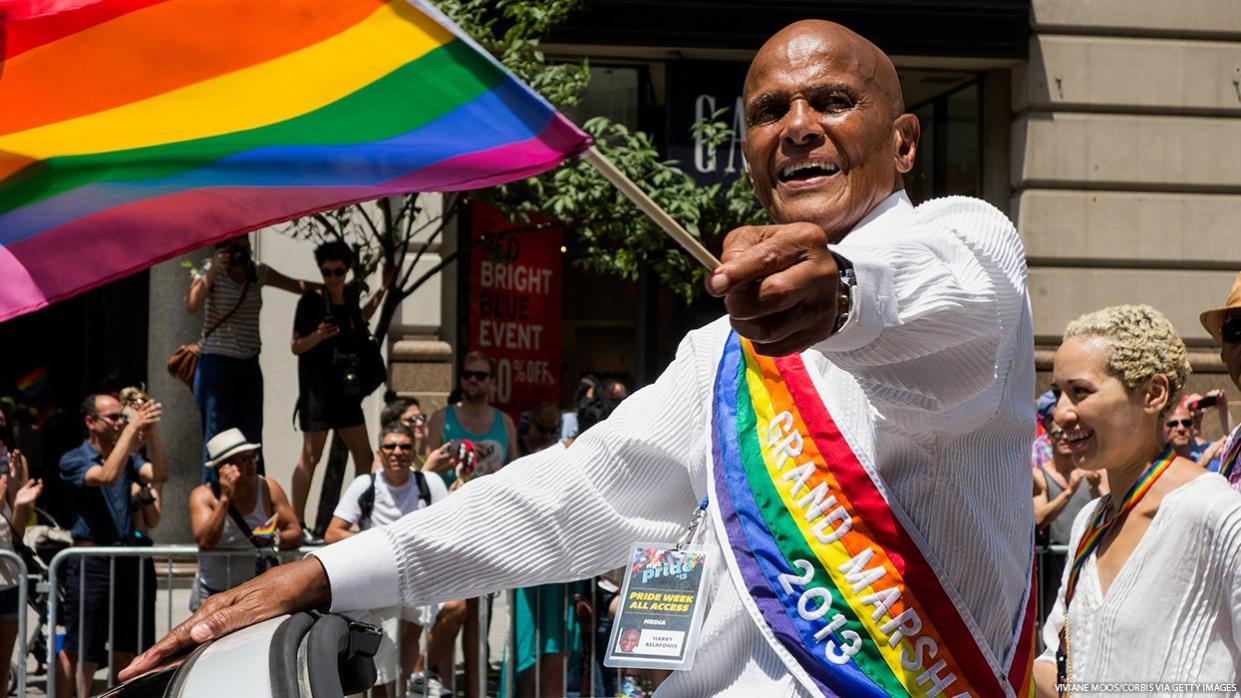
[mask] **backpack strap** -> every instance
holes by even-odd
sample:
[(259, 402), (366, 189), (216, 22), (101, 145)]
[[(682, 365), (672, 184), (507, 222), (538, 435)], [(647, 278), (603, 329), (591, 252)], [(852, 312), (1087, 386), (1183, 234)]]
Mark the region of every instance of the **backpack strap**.
[(417, 470), (413, 473), (419, 492), (419, 499), (428, 507), (432, 502), (431, 495), (425, 474), (421, 470)]
[(376, 474), (371, 472), (369, 475), (370, 480), (369, 485), (359, 498), (359, 504), (361, 515), (358, 523), (360, 525), (362, 519), (369, 519), (373, 510), (375, 500)]

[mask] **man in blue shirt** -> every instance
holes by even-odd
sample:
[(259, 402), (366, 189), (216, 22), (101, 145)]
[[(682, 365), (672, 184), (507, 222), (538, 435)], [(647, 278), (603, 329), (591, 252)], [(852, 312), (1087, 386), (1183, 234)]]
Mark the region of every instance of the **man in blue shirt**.
[[(65, 483), (74, 517), (71, 531), (75, 547), (128, 545), (134, 542), (131, 494), (135, 483), (164, 483), (168, 476), (162, 461), (148, 462), (137, 453), (144, 433), (154, 429), (161, 418), (162, 405), (151, 400), (136, 406), (127, 418), (118, 400), (108, 395), (87, 395), (80, 410), (87, 432), (86, 441), (60, 458), (59, 475)], [(66, 635), (57, 665), (57, 697), (69, 698), (76, 684), (78, 696), (89, 696), (91, 680), (100, 663), (106, 660), (105, 650), (109, 629), (110, 564), (107, 557), (72, 558), (67, 562), (64, 613)], [(137, 622), (139, 585), (137, 559), (117, 559), (111, 671), (116, 672), (127, 666), (139, 649)], [(143, 642), (150, 643), (153, 638), (153, 618), (146, 618)], [(144, 586), (154, 587), (152, 578)]]

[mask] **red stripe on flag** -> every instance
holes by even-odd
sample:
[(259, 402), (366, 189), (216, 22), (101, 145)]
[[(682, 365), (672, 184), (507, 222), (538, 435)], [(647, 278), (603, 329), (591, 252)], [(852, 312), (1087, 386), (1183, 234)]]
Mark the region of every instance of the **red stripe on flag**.
[[(0, 59), (6, 59), (126, 14), (167, 0), (36, 0), (18, 0), (6, 4), (0, 1), (0, 18), (8, 13), (4, 28), (4, 38), (0, 42)], [(20, 33), (8, 22), (21, 23)]]

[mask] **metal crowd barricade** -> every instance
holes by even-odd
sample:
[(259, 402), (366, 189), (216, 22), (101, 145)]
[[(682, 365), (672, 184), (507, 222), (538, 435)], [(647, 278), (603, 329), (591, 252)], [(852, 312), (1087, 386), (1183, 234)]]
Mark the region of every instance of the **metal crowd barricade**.
[(1037, 625), (1037, 636), (1041, 645), (1042, 630), (1043, 620), (1051, 610), (1044, 608), (1043, 589), (1058, 589), (1061, 581), (1059, 570), (1063, 569), (1062, 565), (1066, 560), (1068, 553), (1068, 545), (1038, 545), (1036, 549), (1036, 557), (1038, 569)]
[[(11, 565), (17, 574), (18, 614), (17, 619), (18, 627), (16, 640), (19, 660), (16, 665), (16, 684), (18, 697), (27, 695), (26, 656), (27, 652), (28, 594), (29, 570), (23, 558), (12, 550), (0, 549), (0, 564)], [(10, 663), (10, 658), (6, 657), (2, 660)], [(0, 687), (7, 691), (7, 686)]]
[[(57, 625), (63, 622), (59, 588), (66, 576), (66, 566), (71, 559), (78, 559), (83, 568), (89, 558), (107, 558), (109, 583), (108, 604), (107, 649), (112, 652), (116, 631), (117, 559), (158, 560), (162, 570), (157, 568), (153, 595), (165, 593), (167, 604), (164, 626), (160, 627), (157, 616), (153, 618), (154, 637), (145, 637), (146, 565), (138, 564), (137, 637), (139, 649), (148, 646), (189, 615), (188, 603), (174, 615), (174, 565), (178, 562), (196, 563), (203, 558), (213, 557), (254, 559), (260, 554), (258, 550), (200, 551), (195, 545), (165, 545), (145, 547), (71, 547), (58, 552), (49, 563), (47, 581), (47, 695), (55, 695), (57, 656)], [(602, 648), (596, 646), (595, 624), (607, 614), (607, 608), (600, 607), (597, 579), (589, 579), (593, 623), (588, 627), (579, 620), (578, 624), (582, 633), (581, 669), (589, 687), (586, 695), (593, 695), (603, 683), (598, 673)], [(507, 679), (500, 693), (508, 698), (517, 694), (519, 680), (516, 629), (516, 590), (501, 592), (507, 601), (510, 618), (508, 632), (504, 633), (502, 662)], [(466, 618), (466, 623), (476, 623), (479, 649), (478, 695), (486, 696), (491, 663), (487, 658), (490, 603), (485, 595), (479, 600), (477, 616)], [(541, 629), (536, 620), (535, 664), (527, 670), (534, 671), (535, 695), (541, 695), (543, 661)], [(561, 638), (566, 659), (561, 677), (563, 695), (569, 693), (570, 639), (567, 634)], [(27, 650), (27, 617), (22, 612), (19, 616), (18, 656), (25, 658)], [(575, 582), (565, 583), (562, 613), (565, 628), (574, 599)], [(463, 694), (464, 684), (457, 680), (457, 668), (465, 665), (454, 645), (451, 670), (457, 694)], [(424, 627), (419, 642), (425, 657), (424, 673), (430, 670), (429, 642), (430, 627)], [(11, 559), (26, 579), (26, 564), (15, 552), (0, 550), (0, 558)], [(83, 647), (85, 604), (78, 603), (78, 647)], [(400, 646), (395, 654), (398, 696), (404, 693), (406, 686), (400, 670)], [(26, 670), (23, 661), (18, 663), (18, 695), (26, 693)], [(281, 551), (280, 556), (285, 561), (303, 556), (315, 548), (305, 548), (293, 551)], [(78, 599), (85, 596), (86, 574), (78, 573)], [(27, 603), (27, 587), (19, 585), (19, 607), (24, 609)], [(540, 618), (538, 594), (534, 596), (534, 618)], [(114, 669), (108, 666), (107, 685), (113, 686)], [(82, 679), (80, 660), (75, 678)], [(619, 671), (613, 669), (618, 686), (621, 678)], [(430, 695), (425, 680), (422, 695)]]
[[(152, 559), (161, 558), (164, 564), (167, 598), (166, 625), (162, 634), (153, 617), (154, 637), (144, 637), (145, 605), (145, 565), (138, 565), (137, 642), (139, 648), (146, 647), (174, 627), (173, 614), (174, 561), (181, 560), (196, 563), (203, 557), (220, 557), (226, 559), (226, 574), (231, 576), (231, 558), (254, 560), (262, 553), (257, 550), (200, 551), (196, 545), (158, 545), (145, 547), (72, 547), (59, 551), (49, 562), (47, 616), (48, 631), (47, 664), (47, 695), (55, 695), (57, 656), (56, 641), (60, 610), (59, 586), (65, 575), (63, 569), (70, 559), (79, 559), (83, 568), (87, 558), (108, 558), (109, 576), (107, 646), (109, 654), (113, 651), (115, 635), (116, 558)], [(78, 602), (78, 647), (81, 648), (84, 629), (85, 603)], [(304, 555), (308, 550), (279, 551), (283, 562)], [(78, 573), (78, 599), (84, 599), (86, 587), (86, 574)], [(110, 665), (107, 672), (107, 686), (112, 687), (114, 673)], [(79, 657), (75, 678), (82, 679), (82, 664)], [(157, 597), (161, 590), (157, 577), (153, 593)], [(181, 611), (183, 619), (189, 615), (188, 605)], [(20, 603), (25, 603), (24, 591)], [(23, 651), (25, 641), (22, 633)], [(233, 586), (230, 578), (228, 586)]]

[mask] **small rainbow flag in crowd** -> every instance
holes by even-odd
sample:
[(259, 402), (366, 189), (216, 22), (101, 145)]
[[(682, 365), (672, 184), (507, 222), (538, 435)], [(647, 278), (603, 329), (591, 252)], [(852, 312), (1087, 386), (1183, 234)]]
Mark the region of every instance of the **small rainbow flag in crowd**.
[(273, 514), (263, 526), (255, 527), (252, 531), (252, 537), (259, 538), (272, 538), (276, 535), (278, 515)]
[(32, 397), (36, 396), (42, 392), (46, 386), (47, 382), (47, 371), (45, 366), (40, 366), (20, 377), (16, 380), (16, 386), (21, 393), (28, 397)]
[(0, 279), (0, 321), (27, 312), (186, 252), (257, 228), (326, 209), (404, 192), (476, 189), (541, 173), (589, 147), (590, 138), (509, 73), (425, 0), (97, 0), (0, 0)]

